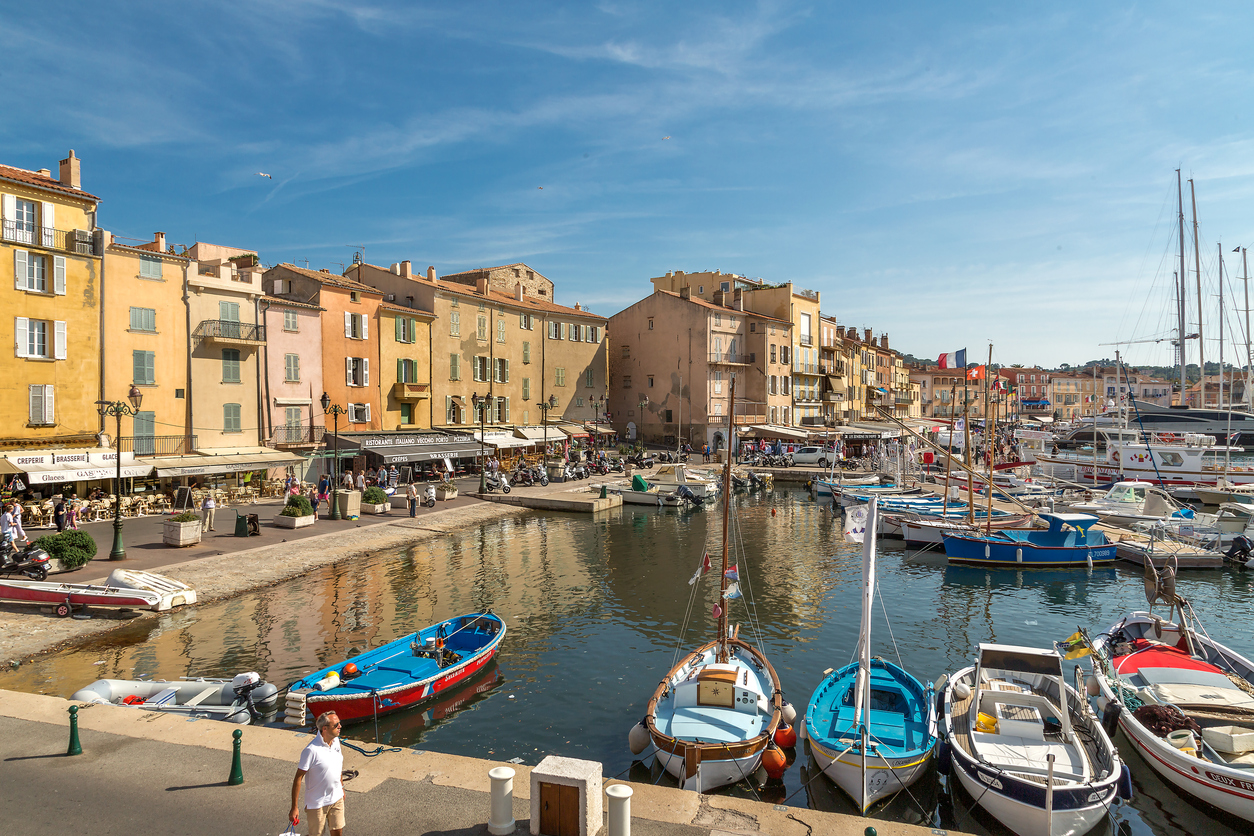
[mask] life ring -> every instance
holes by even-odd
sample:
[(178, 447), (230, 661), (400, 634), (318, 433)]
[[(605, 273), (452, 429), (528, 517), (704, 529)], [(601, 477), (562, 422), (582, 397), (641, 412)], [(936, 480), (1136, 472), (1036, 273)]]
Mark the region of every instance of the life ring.
[(1111, 453), (1111, 457), (1112, 461), (1117, 462), (1120, 460), (1120, 453), (1116, 450)]
[(1172, 433), (1161, 433), (1158, 437), (1161, 442), (1169, 443), (1173, 443), (1178, 440), (1176, 434)]

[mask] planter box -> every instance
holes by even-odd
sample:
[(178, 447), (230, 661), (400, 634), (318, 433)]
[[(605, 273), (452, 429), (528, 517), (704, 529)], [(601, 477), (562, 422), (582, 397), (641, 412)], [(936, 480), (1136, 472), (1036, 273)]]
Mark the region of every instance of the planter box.
[(70, 568), (65, 565), (60, 559), (54, 558), (50, 558), (48, 565), (49, 574), (57, 574), (78, 571), (84, 567), (81, 566)]
[(183, 547), (200, 543), (202, 538), (202, 520), (197, 520), (186, 522), (177, 522), (167, 519), (163, 524), (163, 544), (175, 547)]
[(381, 503), (375, 504), (362, 502), (360, 508), (362, 513), (379, 515), (387, 512), (391, 508), (390, 503)]
[(440, 501), (444, 501), (452, 499), (456, 499), (458, 495), (458, 491), (456, 486), (441, 486), (436, 488), (436, 498)]
[(293, 529), (313, 525), (317, 518), (316, 515), (296, 516), (298, 517), (279, 515), (274, 516), (274, 522), (278, 527), (289, 528)]

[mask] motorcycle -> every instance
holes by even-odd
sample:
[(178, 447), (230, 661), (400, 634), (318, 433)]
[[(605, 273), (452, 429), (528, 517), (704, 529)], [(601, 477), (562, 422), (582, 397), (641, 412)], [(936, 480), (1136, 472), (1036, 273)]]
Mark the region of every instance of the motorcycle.
[(0, 546), (0, 576), (23, 575), (37, 581), (44, 581), (48, 577), (50, 557), (47, 551), (35, 545), (28, 545), (19, 552), (11, 541), (5, 540)]
[(513, 485), (527, 487), (531, 486), (535, 483), (530, 468), (521, 467), (513, 473)]
[(647, 469), (651, 469), (654, 465), (656, 461), (652, 455), (641, 452), (628, 455), (627, 462), (638, 468)]
[(489, 473), (485, 475), (485, 485), (487, 492), (492, 492), (499, 489), (506, 494), (510, 493), (511, 489), (507, 476), (503, 473), (496, 475)]
[(621, 459), (611, 459), (608, 464), (608, 468), (610, 472), (620, 473), (624, 472), (624, 466)]

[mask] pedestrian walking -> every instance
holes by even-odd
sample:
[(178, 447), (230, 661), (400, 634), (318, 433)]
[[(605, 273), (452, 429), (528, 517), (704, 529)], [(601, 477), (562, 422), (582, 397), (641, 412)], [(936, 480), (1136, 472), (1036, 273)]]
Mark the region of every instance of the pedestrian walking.
[(409, 513), (410, 517), (416, 517), (419, 496), (416, 484), (411, 481), (406, 488), (406, 496), (408, 501)]
[(364, 470), (357, 473), (356, 478), (356, 489), (364, 492), (366, 485), (365, 471)]
[(3, 505), (3, 513), (0, 517), (0, 539), (7, 543), (13, 543), (16, 538), (16, 533), (13, 523), (13, 506), (10, 502)]
[(344, 472), (341, 479), (343, 487), (348, 490), (352, 490), (354, 486), (354, 474), (352, 470), (349, 470)]
[(19, 503), (15, 502), (13, 506), (14, 518), (13, 523), (15, 530), (15, 540), (20, 539), (29, 544), (29, 539), (24, 530), (22, 523), (23, 506)]
[(388, 486), (393, 488), (397, 487), (399, 476), (399, 471), (395, 464), (390, 466), (388, 473)]
[(62, 532), (66, 529), (68, 515), (67, 514), (66, 504), (63, 497), (59, 497), (54, 507), (54, 523), (58, 533)]
[(77, 521), (79, 512), (76, 494), (72, 494), (66, 512), (66, 522), (69, 530), (78, 530), (78, 526)]
[(213, 496), (212, 492), (207, 492), (202, 502), (201, 508), (202, 512), (202, 531), (214, 531), (213, 525), (216, 506), (216, 502)]
[(342, 782), (343, 756), (338, 736), (341, 726), (338, 716), (330, 710), (317, 718), (315, 722), (317, 733), (301, 753), (292, 787), (292, 802), (288, 820), (294, 825), (299, 822), (300, 795), (303, 783), (305, 792), (304, 807), (310, 836), (322, 836), (325, 827), (329, 827), (331, 836), (341, 836), (345, 826), (344, 793)]
[(318, 502), (315, 508), (316, 512), (323, 502), (329, 502), (330, 481), (327, 475), (323, 474), (318, 483), (317, 496)]

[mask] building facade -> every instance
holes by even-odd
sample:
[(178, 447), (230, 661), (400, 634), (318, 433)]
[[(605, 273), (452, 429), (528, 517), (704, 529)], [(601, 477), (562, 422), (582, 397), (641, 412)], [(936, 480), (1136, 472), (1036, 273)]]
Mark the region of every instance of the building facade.
[(262, 434), (269, 446), (298, 453), (306, 453), (317, 448), (322, 441), (325, 425), (320, 399), (324, 390), (321, 306), (288, 298), (266, 295), (261, 299), (260, 308), (266, 332), (266, 342), (263, 352), (264, 375), (262, 396), (264, 424)]

